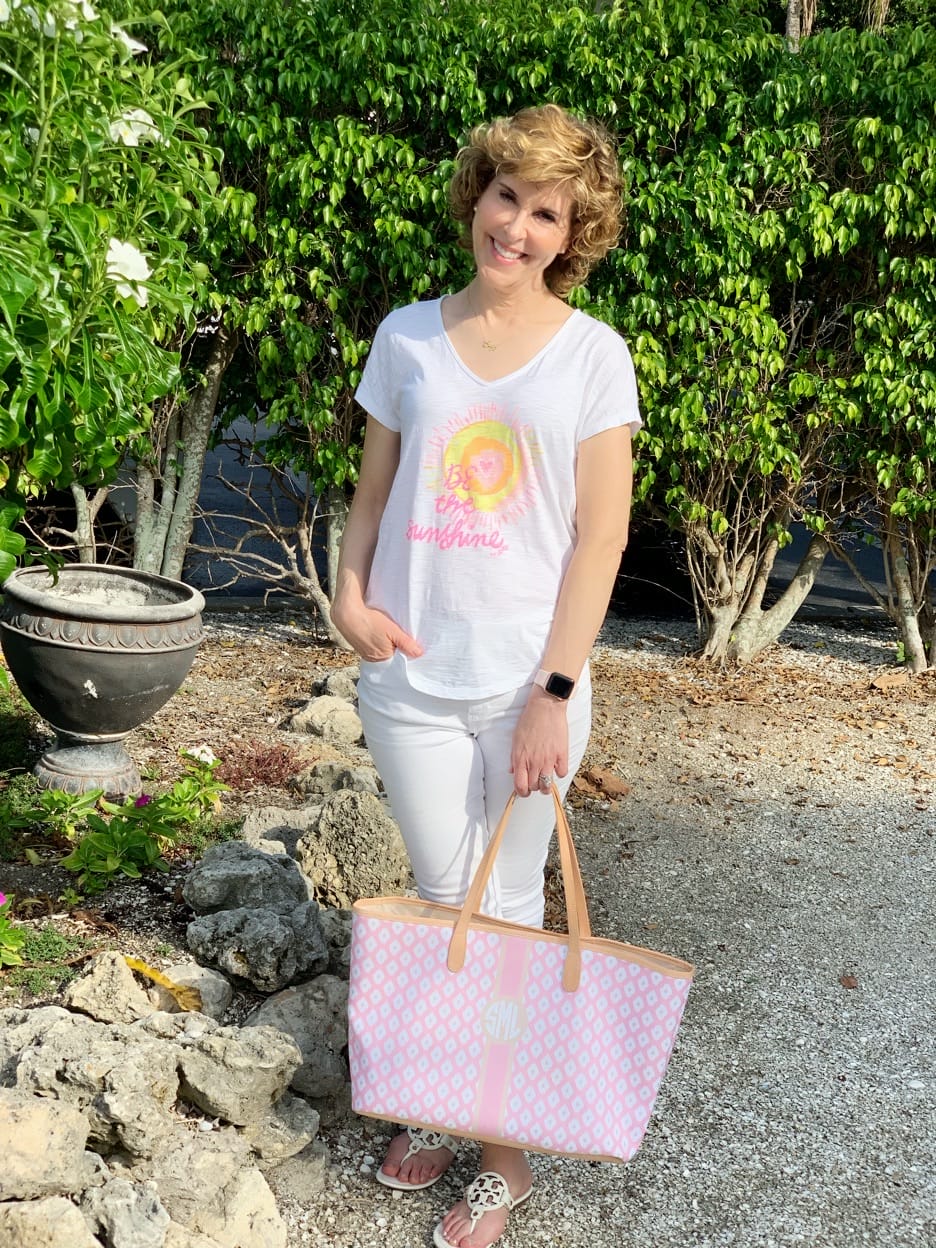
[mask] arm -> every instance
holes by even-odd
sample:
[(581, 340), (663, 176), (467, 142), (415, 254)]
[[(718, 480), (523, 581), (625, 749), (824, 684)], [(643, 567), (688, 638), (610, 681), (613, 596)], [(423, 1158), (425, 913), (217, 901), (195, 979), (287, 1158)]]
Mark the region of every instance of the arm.
[(411, 657), (417, 657), (423, 652), (418, 643), (386, 614), (365, 604), (365, 595), (381, 520), (399, 463), (400, 435), (390, 430), (372, 417), (368, 417), (359, 479), (342, 538), (331, 619), (361, 658), (372, 661), (388, 660), (397, 648)]
[[(632, 491), (631, 427), (623, 426), (593, 436), (580, 444), (576, 472), (576, 546), (562, 582), (552, 628), (540, 666), (578, 679), (604, 618), (628, 534)], [(567, 705), (534, 686), (513, 738), (511, 765), (516, 791), (521, 797), (537, 790), (539, 774), (566, 776), (568, 765)]]

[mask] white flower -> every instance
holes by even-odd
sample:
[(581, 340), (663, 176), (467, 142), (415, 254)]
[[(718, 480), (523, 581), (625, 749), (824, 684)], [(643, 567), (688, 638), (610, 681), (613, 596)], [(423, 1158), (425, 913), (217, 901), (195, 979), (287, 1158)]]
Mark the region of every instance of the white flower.
[(26, 133), (27, 139), (34, 145), (39, 142), (40, 134), (40, 130), (35, 127), (26, 127)]
[(12, 9), (8, 0), (0, 0), (0, 22), (4, 23), (10, 21), (12, 14)]
[(145, 256), (134, 245), (110, 238), (106, 261), (107, 265), (106, 274), (109, 279), (115, 282), (118, 294), (124, 298), (133, 298), (141, 308), (147, 305), (148, 292), (135, 284), (147, 281), (151, 272)]
[(206, 745), (202, 745), (193, 748), (184, 750), (183, 753), (199, 762), (209, 766), (219, 761), (211, 749)]
[(90, 21), (98, 20), (98, 14), (87, 0), (77, 0), (76, 6), (80, 14), (85, 20)]
[(148, 50), (147, 46), (134, 39), (130, 36), (118, 25), (111, 25), (111, 35), (122, 44), (125, 50), (132, 55), (147, 52)]
[(145, 109), (135, 108), (126, 111), (115, 121), (110, 124), (109, 130), (111, 139), (129, 147), (137, 147), (141, 141), (149, 141), (162, 144), (166, 142), (150, 114)]

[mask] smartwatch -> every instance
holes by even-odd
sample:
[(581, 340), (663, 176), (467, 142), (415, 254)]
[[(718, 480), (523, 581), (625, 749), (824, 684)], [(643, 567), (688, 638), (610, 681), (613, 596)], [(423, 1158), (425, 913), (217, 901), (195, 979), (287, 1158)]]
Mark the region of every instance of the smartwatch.
[(570, 698), (575, 686), (575, 681), (571, 678), (558, 672), (550, 672), (542, 669), (537, 672), (533, 683), (543, 689), (548, 694), (559, 701), (566, 701)]

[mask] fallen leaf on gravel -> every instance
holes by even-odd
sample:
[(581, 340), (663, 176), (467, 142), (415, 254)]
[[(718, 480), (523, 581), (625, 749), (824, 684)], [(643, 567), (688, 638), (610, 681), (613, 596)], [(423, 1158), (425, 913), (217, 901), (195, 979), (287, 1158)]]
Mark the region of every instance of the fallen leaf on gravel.
[(107, 921), (97, 912), (83, 909), (75, 909), (71, 916), (74, 920), (85, 923), (95, 928), (115, 937), (120, 934), (119, 929), (115, 924)]
[(902, 686), (909, 684), (910, 676), (905, 670), (898, 672), (887, 672), (883, 673), (871, 681), (871, 687), (881, 690), (885, 690)]
[(850, 990), (858, 988), (858, 980), (854, 975), (848, 974), (840, 976), (839, 983), (845, 988)]
[(585, 778), (605, 794), (611, 797), (619, 797), (628, 795), (631, 791), (630, 786), (608, 769), (599, 767), (591, 767), (583, 773)]
[(160, 971), (139, 959), (125, 955), (124, 960), (131, 970), (163, 988), (171, 995), (182, 1012), (200, 1012), (203, 1006), (201, 993), (196, 987), (178, 984)]

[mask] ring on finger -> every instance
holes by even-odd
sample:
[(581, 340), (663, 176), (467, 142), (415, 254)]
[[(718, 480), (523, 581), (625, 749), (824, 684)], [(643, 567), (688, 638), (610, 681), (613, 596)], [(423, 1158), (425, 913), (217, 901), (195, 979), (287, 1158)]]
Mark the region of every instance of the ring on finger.
[(538, 782), (540, 788), (550, 788), (554, 782), (554, 776), (550, 774), (540, 774)]

